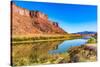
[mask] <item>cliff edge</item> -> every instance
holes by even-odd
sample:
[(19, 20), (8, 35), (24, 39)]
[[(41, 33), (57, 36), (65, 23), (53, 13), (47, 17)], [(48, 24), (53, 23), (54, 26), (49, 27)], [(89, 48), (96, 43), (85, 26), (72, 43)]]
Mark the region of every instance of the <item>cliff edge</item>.
[(39, 11), (31, 10), (33, 11), (28, 10), (24, 8), (22, 8), (18, 6), (15, 5), (17, 4), (12, 3), (11, 6), (12, 12), (11, 10), (12, 24), (12, 29), (11, 27), (12, 31), (12, 34), (15, 35), (20, 35), (35, 34), (64, 34), (68, 32), (66, 32), (61, 28), (59, 26), (57, 22), (54, 22), (50, 20), (48, 20), (48, 15), (45, 14)]

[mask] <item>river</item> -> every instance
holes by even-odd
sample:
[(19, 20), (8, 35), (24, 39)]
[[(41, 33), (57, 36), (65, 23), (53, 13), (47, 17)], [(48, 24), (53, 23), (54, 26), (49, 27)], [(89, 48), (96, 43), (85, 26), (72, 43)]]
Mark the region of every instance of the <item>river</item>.
[[(27, 65), (36, 64), (40, 64), (45, 63), (50, 61), (50, 63), (54, 63), (52, 62), (56, 60), (60, 57), (66, 58), (68, 56), (66, 55), (67, 56), (62, 56), (62, 54), (66, 53), (68, 49), (74, 46), (78, 46), (86, 44), (87, 40), (85, 39), (73, 39), (75, 40), (71, 40), (59, 41), (54, 41), (40, 42), (25, 44), (12, 44), (12, 64), (15, 65)], [(68, 59), (64, 59), (67, 61), (68, 61)]]
[(57, 46), (57, 49), (49, 51), (49, 54), (53, 54), (62, 53), (66, 52), (69, 48), (76, 46), (80, 46), (86, 44), (87, 42), (87, 40), (85, 39), (76, 39), (74, 40), (66, 40), (62, 43)]

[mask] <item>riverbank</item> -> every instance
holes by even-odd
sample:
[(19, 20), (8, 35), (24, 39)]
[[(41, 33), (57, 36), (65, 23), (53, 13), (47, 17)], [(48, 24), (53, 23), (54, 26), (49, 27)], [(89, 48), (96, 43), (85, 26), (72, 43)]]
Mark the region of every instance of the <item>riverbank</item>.
[(97, 46), (97, 44), (95, 43), (93, 44), (86, 44), (86, 46), (98, 47)]
[(68, 50), (68, 52), (70, 56), (70, 62), (93, 62), (97, 60), (97, 51), (96, 44), (85, 44), (85, 45), (73, 47)]
[[(73, 40), (69, 43), (69, 42), (67, 43), (59, 40), (60, 41), (50, 41), (31, 43), (24, 43), (24, 45), (22, 44), (19, 45), (19, 41), (16, 45), (12, 45), (12, 51), (13, 49), (12, 56), (15, 59), (12, 59), (13, 63), (13, 65), (29, 65), (33, 64), (31, 65), (44, 64), (51, 64), (64, 63), (68, 63), (83, 62), (89, 62), (96, 61), (97, 55), (96, 56), (97, 51), (95, 49), (97, 48), (95, 47), (92, 48), (91, 46), (96, 45), (96, 43), (94, 44), (88, 44), (90, 43), (82, 45), (71, 46), (70, 48), (68, 48), (69, 49), (64, 51), (66, 52), (60, 53), (60, 52), (52, 54), (49, 53), (49, 51), (59, 49), (59, 46), (58, 45), (62, 44), (64, 45), (62, 49), (63, 51), (63, 49), (67, 49), (68, 46), (69, 45), (69, 46), (72, 45), (82, 42), (82, 43), (83, 44), (84, 41), (85, 44), (84, 40), (83, 42), (81, 41), (83, 40), (75, 39), (77, 40)], [(14, 42), (13, 44), (15, 44)], [(65, 43), (65, 45), (64, 44)]]
[(57, 35), (59, 34), (53, 35), (47, 35), (43, 34), (45, 35), (29, 35), (25, 36), (27, 35), (23, 35), (17, 36), (19, 35), (15, 36), (12, 36), (11, 41), (12, 39), (12, 43), (16, 44), (17, 43), (31, 43), (36, 42), (49, 41), (53, 41), (66, 40), (76, 39), (81, 38), (81, 36), (69, 34), (63, 35)]

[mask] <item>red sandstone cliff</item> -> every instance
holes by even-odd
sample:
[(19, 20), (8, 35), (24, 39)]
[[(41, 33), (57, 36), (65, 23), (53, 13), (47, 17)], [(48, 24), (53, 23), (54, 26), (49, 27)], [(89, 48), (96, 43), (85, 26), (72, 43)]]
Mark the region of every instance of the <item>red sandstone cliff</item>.
[(37, 11), (30, 11), (26, 9), (19, 7), (14, 4), (11, 5), (12, 9), (12, 14), (11, 12), (12, 16), (12, 34), (15, 35), (19, 35), (34, 34), (62, 34), (66, 33), (64, 30), (59, 27), (58, 23), (50, 21), (49, 19), (48, 21), (48, 16), (45, 14), (41, 12)]

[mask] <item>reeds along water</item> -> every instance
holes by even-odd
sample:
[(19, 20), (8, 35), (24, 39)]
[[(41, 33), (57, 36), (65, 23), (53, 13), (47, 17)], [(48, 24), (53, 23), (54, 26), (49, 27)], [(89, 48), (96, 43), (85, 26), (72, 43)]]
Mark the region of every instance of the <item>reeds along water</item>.
[(43, 35), (41, 36), (28, 36), (30, 37), (26, 36), (18, 36), (12, 37), (12, 42), (27, 41), (31, 41), (44, 40), (54, 40), (52, 39), (57, 40), (59, 40), (62, 39), (60, 40), (64, 39), (69, 40), (67, 39), (72, 39), (81, 38), (81, 36), (73, 35), (75, 36), (71, 35), (44, 35), (46, 36)]

